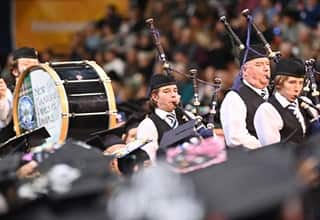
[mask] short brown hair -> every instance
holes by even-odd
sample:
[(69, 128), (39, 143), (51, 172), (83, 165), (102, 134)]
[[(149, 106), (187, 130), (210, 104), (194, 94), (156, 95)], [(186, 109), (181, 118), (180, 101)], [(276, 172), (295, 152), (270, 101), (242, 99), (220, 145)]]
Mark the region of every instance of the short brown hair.
[(159, 92), (159, 88), (157, 89), (153, 89), (150, 94), (149, 100), (149, 104), (151, 109), (155, 109), (157, 107), (157, 103), (155, 101), (152, 97), (153, 94), (158, 94)]
[(286, 80), (288, 80), (289, 76), (285, 75), (278, 75), (276, 76), (275, 76), (274, 80), (274, 84), (276, 89), (280, 89), (283, 85)]
[(12, 60), (14, 61), (10, 62), (9, 67), (9, 71), (11, 72), (16, 68), (18, 67), (18, 61), (16, 60)]

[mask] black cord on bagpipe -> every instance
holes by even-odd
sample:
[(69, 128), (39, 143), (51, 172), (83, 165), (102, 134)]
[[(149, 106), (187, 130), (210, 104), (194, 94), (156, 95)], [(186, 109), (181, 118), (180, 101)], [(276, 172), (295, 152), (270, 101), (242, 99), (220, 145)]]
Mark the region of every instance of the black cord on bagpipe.
[[(157, 51), (159, 55), (159, 59), (162, 64), (164, 69), (167, 74), (176, 73), (184, 76), (190, 79), (194, 79), (192, 72), (191, 74), (183, 73), (177, 70), (172, 68), (167, 60), (165, 53), (160, 41), (160, 33), (155, 27), (153, 18), (148, 18), (150, 19), (145, 20), (149, 27), (149, 31), (153, 38)], [(216, 85), (213, 83), (207, 82), (198, 78), (196, 78), (196, 82), (199, 83), (207, 85), (213, 87), (211, 88), (216, 88)]]

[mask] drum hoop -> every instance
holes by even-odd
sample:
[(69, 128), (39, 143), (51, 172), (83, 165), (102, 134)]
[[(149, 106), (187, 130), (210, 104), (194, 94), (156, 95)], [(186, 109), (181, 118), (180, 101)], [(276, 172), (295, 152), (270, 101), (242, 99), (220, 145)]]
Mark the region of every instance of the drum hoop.
[(95, 69), (98, 75), (102, 81), (104, 85), (105, 91), (107, 95), (109, 112), (110, 112), (109, 117), (109, 129), (115, 127), (117, 123), (116, 119), (117, 114), (117, 110), (116, 105), (114, 92), (112, 87), (110, 78), (108, 76), (102, 68), (94, 61), (83, 61), (92, 67), (94, 69)]
[(69, 125), (69, 118), (67, 117), (62, 117), (69, 112), (69, 108), (68, 104), (67, 95), (64, 87), (59, 76), (54, 69), (50, 67), (48, 63), (43, 63), (45, 64), (41, 64), (33, 66), (29, 68), (25, 71), (22, 74), (19, 78), (14, 92), (13, 109), (13, 114), (14, 128), (17, 135), (20, 135), (21, 133), (19, 126), (18, 115), (18, 111), (17, 113), (18, 106), (19, 92), (26, 75), (30, 73), (29, 70), (33, 68), (37, 68), (45, 70), (51, 77), (56, 83), (56, 87), (58, 91), (59, 96), (60, 96), (62, 115), (61, 114), (62, 120), (61, 131), (58, 143), (62, 143), (66, 139)]
[(19, 77), (15, 87), (13, 95), (14, 95), (13, 100), (13, 107), (12, 112), (13, 110), (13, 116), (14, 130), (16, 134), (16, 135), (20, 135), (22, 133), (19, 128), (18, 113), (18, 104), (19, 92), (23, 82), (23, 80), (30, 69), (39, 66), (37, 65), (33, 65), (26, 69)]

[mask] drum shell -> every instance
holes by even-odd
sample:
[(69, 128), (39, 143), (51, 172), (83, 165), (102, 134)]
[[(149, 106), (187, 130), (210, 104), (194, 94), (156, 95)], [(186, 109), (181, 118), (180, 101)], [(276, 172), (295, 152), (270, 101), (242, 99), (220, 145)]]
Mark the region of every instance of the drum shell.
[[(54, 84), (60, 101), (61, 111), (61, 132), (58, 139), (52, 141), (62, 142), (68, 137), (82, 140), (88, 137), (90, 133), (103, 129), (115, 127), (116, 121), (116, 108), (114, 95), (110, 80), (106, 73), (94, 61), (83, 61), (79, 62), (60, 62), (51, 64), (47, 63), (32, 67), (26, 70), (19, 79), (16, 87), (13, 112), (14, 124), (15, 130), (17, 134), (21, 134), (27, 130), (31, 130), (42, 124), (40, 123), (29, 129), (23, 128), (19, 115), (19, 111), (18, 106), (25, 91), (30, 92), (24, 89), (29, 76), (34, 85), (44, 83), (36, 79), (35, 72), (40, 71), (42, 75), (49, 74), (43, 78), (50, 78), (53, 80), (48, 84)], [(60, 113), (60, 108), (55, 109)], [(28, 90), (34, 90), (32, 86)], [(31, 98), (35, 98), (34, 94)], [(35, 79), (32, 79), (33, 75)], [(53, 108), (51, 111), (55, 111)]]

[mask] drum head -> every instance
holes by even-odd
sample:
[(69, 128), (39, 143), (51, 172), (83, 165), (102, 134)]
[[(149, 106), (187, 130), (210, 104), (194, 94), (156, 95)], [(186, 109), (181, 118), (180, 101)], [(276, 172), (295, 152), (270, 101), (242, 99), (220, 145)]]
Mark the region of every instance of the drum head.
[(58, 87), (59, 78), (56, 74), (48, 73), (45, 66), (41, 64), (41, 65), (32, 67), (22, 74), (17, 84), (15, 92), (13, 114), (15, 131), (18, 135), (25, 132), (41, 127), (45, 127), (48, 131), (51, 137), (46, 140), (49, 142), (57, 142), (65, 138), (67, 130), (67, 121), (63, 122), (63, 112), (67, 112), (68, 106), (65, 104), (66, 96), (64, 89)]

